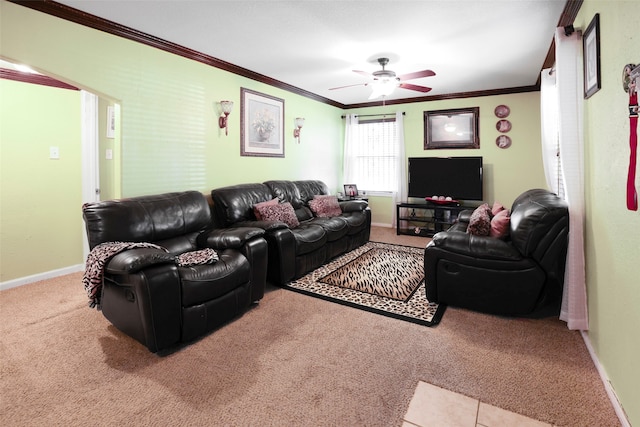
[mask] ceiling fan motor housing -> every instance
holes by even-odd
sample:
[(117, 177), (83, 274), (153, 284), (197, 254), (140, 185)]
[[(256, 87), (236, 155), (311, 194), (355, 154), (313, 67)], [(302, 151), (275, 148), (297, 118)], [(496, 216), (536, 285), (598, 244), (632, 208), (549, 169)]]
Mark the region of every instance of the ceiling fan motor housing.
[(379, 79), (392, 79), (396, 78), (396, 73), (390, 70), (385, 70), (385, 66), (389, 63), (389, 59), (387, 58), (378, 58), (378, 63), (382, 66), (382, 70), (379, 70), (372, 73), (373, 77)]

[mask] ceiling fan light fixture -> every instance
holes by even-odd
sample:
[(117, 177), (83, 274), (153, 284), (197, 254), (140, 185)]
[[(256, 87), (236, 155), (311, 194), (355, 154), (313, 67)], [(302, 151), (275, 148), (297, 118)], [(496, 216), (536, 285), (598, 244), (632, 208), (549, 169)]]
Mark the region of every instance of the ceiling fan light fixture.
[(377, 98), (381, 96), (387, 96), (391, 95), (394, 91), (397, 86), (398, 88), (399, 82), (395, 79), (377, 79), (372, 82), (373, 92), (369, 99), (373, 99)]
[(391, 95), (394, 91), (396, 87), (425, 93), (433, 90), (428, 87), (404, 82), (413, 79), (434, 76), (435, 72), (428, 70), (417, 71), (399, 76), (393, 71), (384, 68), (389, 62), (389, 58), (378, 58), (378, 62), (382, 68), (372, 73), (356, 70), (352, 70), (356, 73), (364, 76), (373, 77), (373, 81), (369, 83), (341, 86), (328, 89), (331, 90), (363, 85), (366, 86), (370, 85), (373, 89), (371, 94), (368, 99), (372, 100), (377, 98)]

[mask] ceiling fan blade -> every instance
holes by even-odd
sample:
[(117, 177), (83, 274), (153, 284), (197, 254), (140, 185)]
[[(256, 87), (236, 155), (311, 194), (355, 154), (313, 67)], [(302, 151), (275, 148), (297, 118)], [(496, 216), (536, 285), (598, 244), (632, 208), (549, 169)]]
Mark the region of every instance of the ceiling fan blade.
[(354, 72), (367, 77), (371, 77), (371, 73), (363, 71), (357, 70), (351, 70)]
[(422, 70), (424, 71), (419, 71), (402, 75), (398, 77), (401, 80), (408, 80), (420, 78), (425, 77), (435, 76), (437, 74), (431, 70)]
[(355, 84), (343, 86), (330, 88), (327, 90), (333, 90), (340, 89), (357, 86), (366, 86), (369, 84), (367, 83), (358, 83), (360, 84)]
[(410, 84), (408, 83), (402, 83), (398, 86), (401, 88), (417, 91), (425, 93), (430, 91), (433, 89), (428, 87)]

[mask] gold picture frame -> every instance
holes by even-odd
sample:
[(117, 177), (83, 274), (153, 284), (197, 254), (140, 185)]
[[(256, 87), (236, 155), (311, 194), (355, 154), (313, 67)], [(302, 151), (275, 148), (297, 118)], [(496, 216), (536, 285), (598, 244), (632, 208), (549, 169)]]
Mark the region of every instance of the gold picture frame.
[(241, 87), (241, 156), (276, 157), (284, 157), (285, 153), (284, 138), (284, 100), (279, 98), (254, 91)]

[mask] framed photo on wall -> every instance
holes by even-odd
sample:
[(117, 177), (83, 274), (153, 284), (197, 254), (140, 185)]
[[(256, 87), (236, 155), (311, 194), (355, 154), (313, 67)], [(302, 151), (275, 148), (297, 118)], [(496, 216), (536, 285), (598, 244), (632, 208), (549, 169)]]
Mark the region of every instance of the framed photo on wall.
[(284, 100), (247, 89), (241, 87), (241, 156), (280, 157), (284, 157)]
[(587, 99), (600, 90), (601, 86), (600, 42), (599, 14), (596, 13), (586, 30), (583, 36), (583, 57), (584, 79), (584, 98)]
[(479, 126), (479, 107), (431, 111), (424, 111), (424, 131), (425, 135), (424, 146), (424, 150), (435, 149), (478, 149), (480, 145), (478, 132)]

